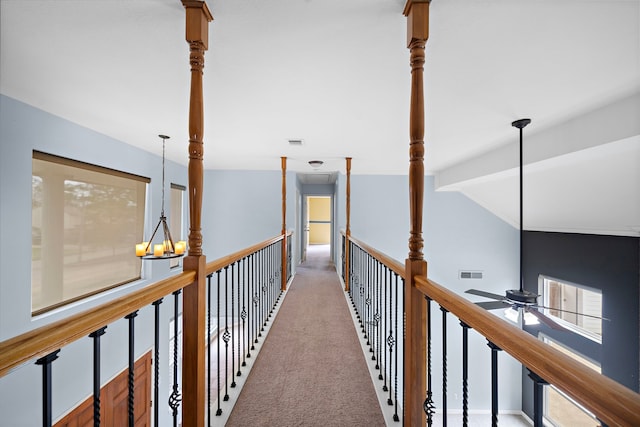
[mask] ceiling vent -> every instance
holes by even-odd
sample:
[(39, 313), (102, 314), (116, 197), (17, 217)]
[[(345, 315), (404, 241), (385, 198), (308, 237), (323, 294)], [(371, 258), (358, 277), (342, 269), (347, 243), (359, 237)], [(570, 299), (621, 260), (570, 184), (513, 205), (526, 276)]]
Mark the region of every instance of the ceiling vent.
[(462, 279), (482, 279), (483, 277), (483, 272), (481, 271), (460, 271), (459, 274), (459, 278)]
[(289, 145), (298, 146), (304, 145), (303, 144), (303, 139), (289, 139), (288, 141)]

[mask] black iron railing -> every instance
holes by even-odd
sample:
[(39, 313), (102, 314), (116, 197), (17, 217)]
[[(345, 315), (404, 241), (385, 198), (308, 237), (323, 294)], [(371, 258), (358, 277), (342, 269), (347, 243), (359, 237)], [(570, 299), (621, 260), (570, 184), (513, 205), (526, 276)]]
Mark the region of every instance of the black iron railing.
[[(101, 392), (103, 385), (101, 375), (101, 340), (109, 331), (108, 325), (125, 318), (128, 326), (127, 361), (127, 414), (124, 423), (133, 426), (135, 422), (136, 404), (135, 372), (136, 322), (140, 310), (153, 310), (153, 390), (152, 395), (153, 425), (159, 426), (161, 416), (169, 409), (174, 427), (180, 424), (179, 411), (181, 404), (180, 364), (182, 355), (179, 343), (182, 302), (182, 289), (195, 282), (196, 275), (193, 271), (181, 273), (153, 284), (103, 305), (29, 332), (0, 343), (0, 378), (9, 375), (18, 367), (33, 361), (42, 368), (41, 395), (42, 425), (48, 427), (53, 424), (53, 372), (55, 361), (64, 356), (64, 346), (88, 336), (92, 342), (92, 368), (93, 388), (91, 400), (94, 426), (100, 426), (102, 409)], [(218, 412), (222, 412), (220, 393), (224, 391), (223, 402), (228, 396), (228, 389), (236, 387), (235, 377), (242, 376), (242, 369), (263, 332), (281, 296), (281, 279), (283, 272), (282, 240), (287, 238), (287, 246), (290, 252), (291, 233), (268, 240), (206, 265), (209, 312), (205, 325), (208, 342), (207, 349), (208, 371), (224, 366), (225, 372), (218, 372)], [(171, 305), (173, 326), (171, 351), (172, 379), (167, 387), (171, 390), (168, 402), (160, 402), (160, 329), (167, 326), (161, 323), (164, 305)], [(217, 346), (217, 367), (212, 363), (211, 346)], [(203, 376), (209, 376), (208, 400), (211, 405), (211, 374), (202, 371)], [(289, 252), (284, 274), (291, 276), (290, 254)], [(163, 299), (172, 295), (171, 303), (165, 304)], [(215, 330), (212, 326), (212, 319), (216, 319)]]

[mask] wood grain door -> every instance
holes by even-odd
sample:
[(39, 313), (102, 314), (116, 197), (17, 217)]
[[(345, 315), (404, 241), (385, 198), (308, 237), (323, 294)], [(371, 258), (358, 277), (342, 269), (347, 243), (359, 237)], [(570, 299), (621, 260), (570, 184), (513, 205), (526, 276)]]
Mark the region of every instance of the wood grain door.
[[(120, 427), (128, 425), (128, 369), (125, 369), (114, 379), (102, 387), (100, 396), (101, 404), (101, 425), (108, 427)], [(151, 351), (136, 360), (134, 367), (134, 421), (136, 427), (149, 427), (151, 423), (151, 383), (152, 379), (151, 366)], [(93, 397), (89, 397), (72, 411), (56, 423), (54, 427), (78, 427), (93, 426)]]

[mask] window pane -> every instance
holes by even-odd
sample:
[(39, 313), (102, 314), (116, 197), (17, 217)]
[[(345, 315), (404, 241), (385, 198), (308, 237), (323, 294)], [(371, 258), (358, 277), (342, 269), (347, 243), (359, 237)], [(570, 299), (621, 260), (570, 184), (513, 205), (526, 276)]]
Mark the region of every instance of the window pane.
[(579, 287), (571, 284), (547, 278), (544, 278), (542, 292), (546, 306), (551, 308), (545, 310), (545, 314), (565, 322), (569, 325), (572, 330), (584, 334), (588, 337), (594, 339), (599, 339), (602, 334), (602, 321), (598, 318), (602, 316), (602, 294), (598, 292)]
[(141, 263), (132, 250), (143, 235), (146, 180), (138, 177), (40, 153), (34, 152), (32, 169), (32, 312), (37, 313), (103, 290), (140, 278)]

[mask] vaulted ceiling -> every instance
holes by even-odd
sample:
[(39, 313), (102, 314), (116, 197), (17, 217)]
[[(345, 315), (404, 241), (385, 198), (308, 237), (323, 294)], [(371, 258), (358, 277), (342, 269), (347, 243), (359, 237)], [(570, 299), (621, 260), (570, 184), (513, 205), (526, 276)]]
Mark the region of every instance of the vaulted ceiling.
[[(430, 7), (430, 38), (427, 44), (425, 71), (426, 119), (426, 170), (435, 175), (438, 189), (462, 192), (508, 222), (518, 226), (517, 131), (510, 122), (526, 116), (533, 120), (525, 130), (525, 228), (640, 236), (640, 0), (433, 0)], [(406, 174), (408, 169), (408, 113), (410, 76), (402, 0), (208, 0), (215, 19), (210, 25), (210, 45), (205, 57), (205, 168), (280, 170), (279, 156), (288, 156), (288, 169), (301, 173), (344, 171), (344, 156), (353, 157), (352, 174)], [(188, 47), (184, 39), (184, 10), (179, 0), (93, 1), (67, 0), (1, 0), (0, 93), (146, 150), (161, 153), (160, 132), (172, 136), (167, 152), (170, 159), (186, 165), (189, 80)], [(317, 172), (306, 163), (314, 158), (325, 161)], [(289, 146), (288, 139), (304, 139), (303, 145)]]

